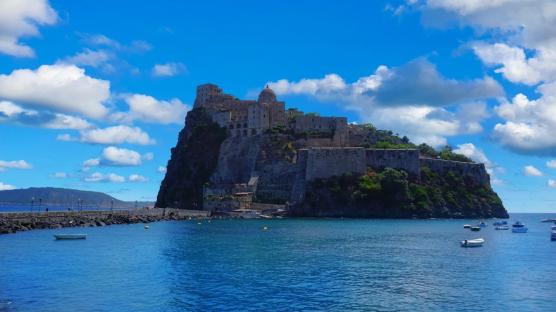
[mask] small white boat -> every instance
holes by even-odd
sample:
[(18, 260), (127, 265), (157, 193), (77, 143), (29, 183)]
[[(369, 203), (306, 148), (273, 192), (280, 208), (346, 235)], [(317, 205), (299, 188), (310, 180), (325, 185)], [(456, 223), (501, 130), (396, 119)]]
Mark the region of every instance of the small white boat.
[(471, 225), (467, 224), (466, 224), (462, 227), (466, 229), (472, 228), (471, 227)]
[(73, 240), (82, 239), (86, 239), (87, 235), (88, 234), (55, 234), (54, 236), (56, 240)]
[(149, 229), (150, 228), (149, 225), (145, 224), (144, 227), (144, 229)]
[(480, 247), (484, 244), (485, 240), (482, 238), (476, 238), (478, 239), (465, 240), (461, 241), (461, 247)]
[(551, 241), (556, 241), (556, 230), (553, 230), (551, 233)]
[(496, 225), (495, 230), (508, 230), (510, 229), (509, 226), (505, 225), (499, 225), (501, 226), (497, 226)]

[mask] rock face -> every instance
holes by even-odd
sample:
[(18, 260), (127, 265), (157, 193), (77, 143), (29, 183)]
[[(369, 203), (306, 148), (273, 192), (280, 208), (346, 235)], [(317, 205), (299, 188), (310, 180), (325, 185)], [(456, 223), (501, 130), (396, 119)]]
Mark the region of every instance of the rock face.
[(167, 165), (167, 173), (161, 184), (157, 198), (156, 207), (167, 207), (187, 209), (201, 209), (203, 201), (203, 185), (208, 182), (216, 167), (219, 155), (220, 147), (226, 136), (226, 130), (218, 126), (202, 108), (195, 108), (186, 115), (186, 125), (179, 135), (177, 145), (171, 151), (171, 158)]

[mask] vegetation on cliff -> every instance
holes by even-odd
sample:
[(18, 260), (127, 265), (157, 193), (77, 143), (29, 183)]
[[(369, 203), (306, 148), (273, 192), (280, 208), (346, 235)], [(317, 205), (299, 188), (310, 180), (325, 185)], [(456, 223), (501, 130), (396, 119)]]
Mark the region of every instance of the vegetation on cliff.
[(495, 217), (506, 218), (508, 215), (498, 195), (487, 185), (478, 185), (470, 179), (466, 179), (451, 172), (444, 175), (439, 175), (424, 166), (421, 179), (410, 179), (405, 171), (387, 168), (382, 171), (368, 170), (367, 174), (360, 176), (346, 174), (325, 179), (316, 179), (308, 184), (304, 203), (296, 206), (290, 213), (294, 216), (358, 217), (404, 218), (456, 217), (454, 218)]
[(465, 156), (460, 154), (454, 153), (452, 147), (448, 146), (443, 147), (440, 151), (435, 150), (434, 148), (424, 143), (419, 145), (412, 143), (406, 136), (402, 137), (388, 130), (381, 130), (377, 129), (371, 124), (366, 124), (361, 126), (365, 129), (368, 143), (362, 144), (362, 147), (370, 148), (393, 149), (409, 149), (407, 148), (419, 149), (421, 155), (425, 157), (447, 160), (466, 162), (472, 162), (472, 160)]
[(167, 173), (161, 184), (157, 199), (156, 206), (189, 209), (201, 209), (203, 198), (203, 185), (208, 182), (217, 165), (220, 146), (226, 138), (226, 130), (213, 122), (209, 114), (202, 108), (195, 108), (186, 115), (186, 125), (179, 135), (177, 145), (171, 151), (171, 157), (167, 166)]

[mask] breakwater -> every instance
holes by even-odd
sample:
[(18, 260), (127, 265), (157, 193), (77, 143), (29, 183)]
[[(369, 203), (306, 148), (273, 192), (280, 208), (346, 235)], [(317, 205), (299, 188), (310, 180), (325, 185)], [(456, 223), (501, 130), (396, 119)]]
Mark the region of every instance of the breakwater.
[(191, 210), (167, 208), (155, 208), (153, 209), (140, 209), (109, 211), (73, 211), (61, 212), (57, 211), (49, 212), (14, 212), (0, 213), (0, 234), (6, 234), (36, 229), (49, 229), (67, 227), (88, 227), (103, 226), (115, 224), (145, 223), (166, 220), (182, 220), (192, 218), (204, 218), (210, 216), (210, 212), (206, 211)]

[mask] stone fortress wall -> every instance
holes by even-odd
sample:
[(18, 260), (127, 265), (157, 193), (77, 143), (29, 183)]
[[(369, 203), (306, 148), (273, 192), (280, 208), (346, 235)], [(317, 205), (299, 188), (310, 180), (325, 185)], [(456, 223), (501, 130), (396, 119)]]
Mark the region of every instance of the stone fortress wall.
[(368, 167), (375, 169), (383, 169), (388, 167), (405, 171), (411, 176), (420, 178), (421, 168), (425, 166), (440, 174), (445, 174), (451, 171), (465, 177), (471, 178), (478, 184), (489, 184), (489, 176), (485, 169), (484, 164), (470, 163), (437, 159), (421, 158), (417, 149), (378, 149), (355, 147), (326, 147), (324, 148), (312, 148), (299, 150), (298, 155), (298, 163), (304, 174), (305, 181), (310, 181), (317, 178), (327, 178), (340, 175), (351, 172), (355, 174), (364, 174)]
[[(267, 86), (260, 94), (257, 100), (241, 100), (222, 91), (218, 86), (211, 84), (198, 86), (195, 107), (202, 107), (210, 114), (214, 122), (228, 130), (228, 137), (222, 145), (217, 168), (211, 179), (211, 187), (206, 190), (207, 195), (218, 195), (239, 193), (236, 186), (245, 184), (253, 178), (259, 178), (260, 184), (244, 191), (255, 193), (260, 197), (274, 197), (287, 198), (289, 193), (290, 202), (298, 202), (303, 199), (306, 183), (318, 178), (326, 178), (347, 173), (362, 174), (366, 173), (369, 167), (380, 170), (388, 167), (406, 171), (411, 177), (420, 178), (421, 168), (425, 166), (442, 175), (451, 171), (471, 179), (480, 184), (488, 185), (490, 179), (483, 164), (470, 163), (421, 158), (417, 149), (376, 149), (360, 147), (352, 147), (375, 143), (368, 141), (365, 128), (355, 125), (349, 125), (346, 117), (323, 117), (312, 114), (306, 114), (294, 108), (285, 109), (285, 103), (277, 100), (275, 93)], [(278, 126), (287, 127), (306, 139), (300, 139), (305, 148), (299, 149), (294, 164), (271, 164), (264, 168), (256, 168), (257, 159), (260, 152), (261, 133)]]

